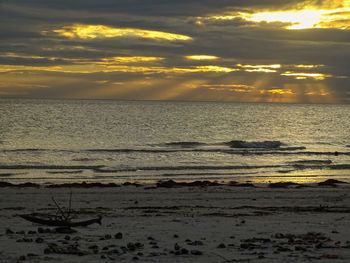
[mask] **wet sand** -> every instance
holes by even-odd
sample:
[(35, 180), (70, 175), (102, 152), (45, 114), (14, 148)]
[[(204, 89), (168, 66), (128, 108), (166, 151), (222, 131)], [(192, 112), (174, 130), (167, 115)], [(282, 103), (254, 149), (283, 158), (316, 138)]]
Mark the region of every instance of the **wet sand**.
[[(332, 262), (350, 262), (350, 186), (346, 184), (336, 184), (332, 186), (310, 185), (277, 185), (273, 187), (265, 185), (221, 185), (175, 184), (167, 185), (128, 185), (124, 186), (112, 185), (108, 187), (68, 185), (52, 188), (42, 187), (2, 187), (0, 202), (0, 262), (134, 262)], [(57, 209), (50, 197), (54, 197), (61, 206), (68, 206), (70, 191), (72, 191), (72, 206), (75, 216), (81, 219), (89, 219), (102, 215), (102, 225), (94, 224), (87, 227), (73, 227), (74, 233), (56, 233), (55, 228), (42, 226), (23, 219), (16, 215), (35, 212), (56, 214)]]

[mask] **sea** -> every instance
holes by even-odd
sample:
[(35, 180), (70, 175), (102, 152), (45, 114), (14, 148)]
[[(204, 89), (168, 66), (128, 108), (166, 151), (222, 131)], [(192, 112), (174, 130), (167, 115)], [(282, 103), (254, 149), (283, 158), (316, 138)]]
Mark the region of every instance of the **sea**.
[(15, 183), (31, 182), (36, 183), (98, 182), (106, 183), (113, 182), (117, 183), (130, 182), (151, 183), (163, 180), (187, 181), (204, 180), (223, 182), (235, 181), (240, 182), (248, 181), (262, 183), (285, 181), (304, 183), (316, 182), (331, 178), (350, 182), (350, 105), (308, 104), (193, 102), (144, 101), (90, 100), (4, 99), (0, 99), (0, 181)]

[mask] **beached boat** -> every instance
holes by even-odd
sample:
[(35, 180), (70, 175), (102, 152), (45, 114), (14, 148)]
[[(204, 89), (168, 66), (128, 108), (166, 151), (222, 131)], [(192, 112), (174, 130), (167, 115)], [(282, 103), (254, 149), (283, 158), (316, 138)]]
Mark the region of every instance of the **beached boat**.
[(101, 225), (101, 221), (102, 217), (100, 216), (97, 217), (92, 219), (79, 221), (73, 221), (69, 219), (53, 218), (52, 216), (43, 214), (39, 214), (35, 213), (36, 214), (20, 214), (19, 216), (24, 219), (31, 222), (39, 224), (48, 226), (63, 227), (68, 227), (87, 226), (96, 223)]

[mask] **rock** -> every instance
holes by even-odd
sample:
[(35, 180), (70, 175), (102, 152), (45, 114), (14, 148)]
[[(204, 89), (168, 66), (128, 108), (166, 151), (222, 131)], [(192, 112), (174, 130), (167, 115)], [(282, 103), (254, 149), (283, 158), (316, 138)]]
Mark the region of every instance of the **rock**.
[(273, 188), (287, 188), (291, 187), (300, 186), (300, 184), (291, 182), (279, 182), (275, 183), (270, 183), (268, 186), (268, 187)]
[(37, 232), (35, 231), (28, 231), (29, 236), (30, 235), (37, 234)]
[(152, 248), (155, 249), (159, 249), (159, 246), (157, 245), (153, 245)]
[(191, 242), (188, 242), (188, 245), (197, 246), (202, 246), (203, 244), (203, 242), (201, 241), (195, 241)]
[(187, 254), (190, 252), (185, 248), (181, 248), (180, 250), (181, 254)]
[(173, 236), (174, 238), (178, 238), (180, 237), (176, 234), (174, 234)]
[(331, 254), (323, 254), (321, 257), (321, 258), (326, 259), (339, 259), (340, 258), (339, 255)]
[(192, 250), (189, 252), (193, 255), (198, 255), (196, 256), (201, 255), (203, 254), (201, 251), (197, 250)]
[(69, 227), (57, 227), (56, 229), (55, 227), (55, 232), (58, 233), (65, 234), (69, 234), (76, 233), (77, 231)]
[(68, 235), (67, 235), (63, 238), (68, 241), (72, 238)]
[(106, 234), (104, 237), (105, 240), (108, 240), (112, 238), (113, 237), (109, 234)]
[(16, 242), (20, 243), (23, 242), (28, 243), (33, 242), (33, 239), (29, 238), (24, 238), (16, 240)]
[(137, 242), (133, 245), (135, 245), (135, 247), (139, 249), (144, 247), (144, 244), (140, 243), (141, 242)]
[(214, 186), (218, 186), (222, 185), (216, 182), (206, 181), (196, 181), (185, 183), (187, 182), (176, 182), (172, 180), (167, 180), (169, 181), (161, 181), (157, 183), (157, 187), (169, 188), (180, 187), (187, 187), (185, 186), (192, 187), (201, 187)]
[(98, 250), (99, 249), (98, 245), (94, 245), (87, 247), (92, 250)]
[(14, 234), (14, 231), (13, 231), (9, 228), (6, 229), (6, 234), (9, 235), (10, 234)]
[(120, 232), (119, 232), (113, 236), (115, 237), (113, 238), (118, 239), (122, 239), (123, 238), (123, 234)]
[(174, 248), (176, 251), (180, 250), (180, 245), (179, 247), (178, 243), (175, 243)]
[(301, 251), (304, 252), (308, 250), (304, 247), (300, 246), (295, 246), (294, 250), (297, 251)]
[(134, 260), (138, 260), (140, 259), (136, 256), (135, 256), (131, 259)]
[(136, 249), (136, 247), (134, 243), (130, 242), (127, 244), (127, 246), (128, 250), (133, 251), (137, 250)]
[(285, 238), (284, 234), (280, 233), (276, 233), (274, 236), (275, 238), (280, 239)]
[(35, 239), (35, 242), (38, 243), (44, 243), (44, 239), (40, 237), (39, 237)]
[(26, 259), (27, 258), (23, 255), (19, 257), (20, 262), (21, 261), (25, 261)]
[(218, 245), (217, 248), (226, 248), (226, 245), (223, 243), (222, 243)]
[(329, 179), (323, 182), (319, 182), (318, 185), (321, 186), (329, 186), (336, 187), (338, 183), (339, 184), (348, 184), (347, 182), (341, 181), (334, 179)]
[(53, 251), (49, 248), (45, 248), (44, 250), (44, 254), (51, 254), (52, 252)]
[(245, 249), (249, 249), (251, 246), (251, 244), (247, 243), (242, 243), (241, 245), (240, 243), (240, 248)]
[(13, 187), (14, 185), (14, 184), (6, 182), (0, 182), (0, 187)]

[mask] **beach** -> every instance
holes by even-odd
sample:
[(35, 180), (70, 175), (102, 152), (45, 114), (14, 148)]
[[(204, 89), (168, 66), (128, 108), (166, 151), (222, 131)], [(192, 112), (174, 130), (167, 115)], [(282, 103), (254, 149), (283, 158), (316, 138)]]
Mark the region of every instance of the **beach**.
[[(269, 184), (236, 183), (226, 184), (201, 182), (182, 184), (169, 181), (164, 183), (152, 184), (139, 184), (127, 183), (123, 185), (88, 184), (62, 185), (35, 185), (9, 186), (1, 188), (0, 211), (1, 228), (0, 235), (0, 262), (178, 262), (350, 262), (350, 241), (349, 237), (350, 209), (349, 203), (350, 195), (348, 184), (334, 183), (324, 185), (312, 184)], [(93, 224), (86, 227), (74, 227), (70, 229), (58, 229), (44, 226), (24, 220), (18, 214), (43, 213), (57, 214), (57, 209), (51, 197), (64, 209), (69, 203), (71, 192), (72, 214), (80, 219), (89, 219), (102, 216), (102, 224)]]

